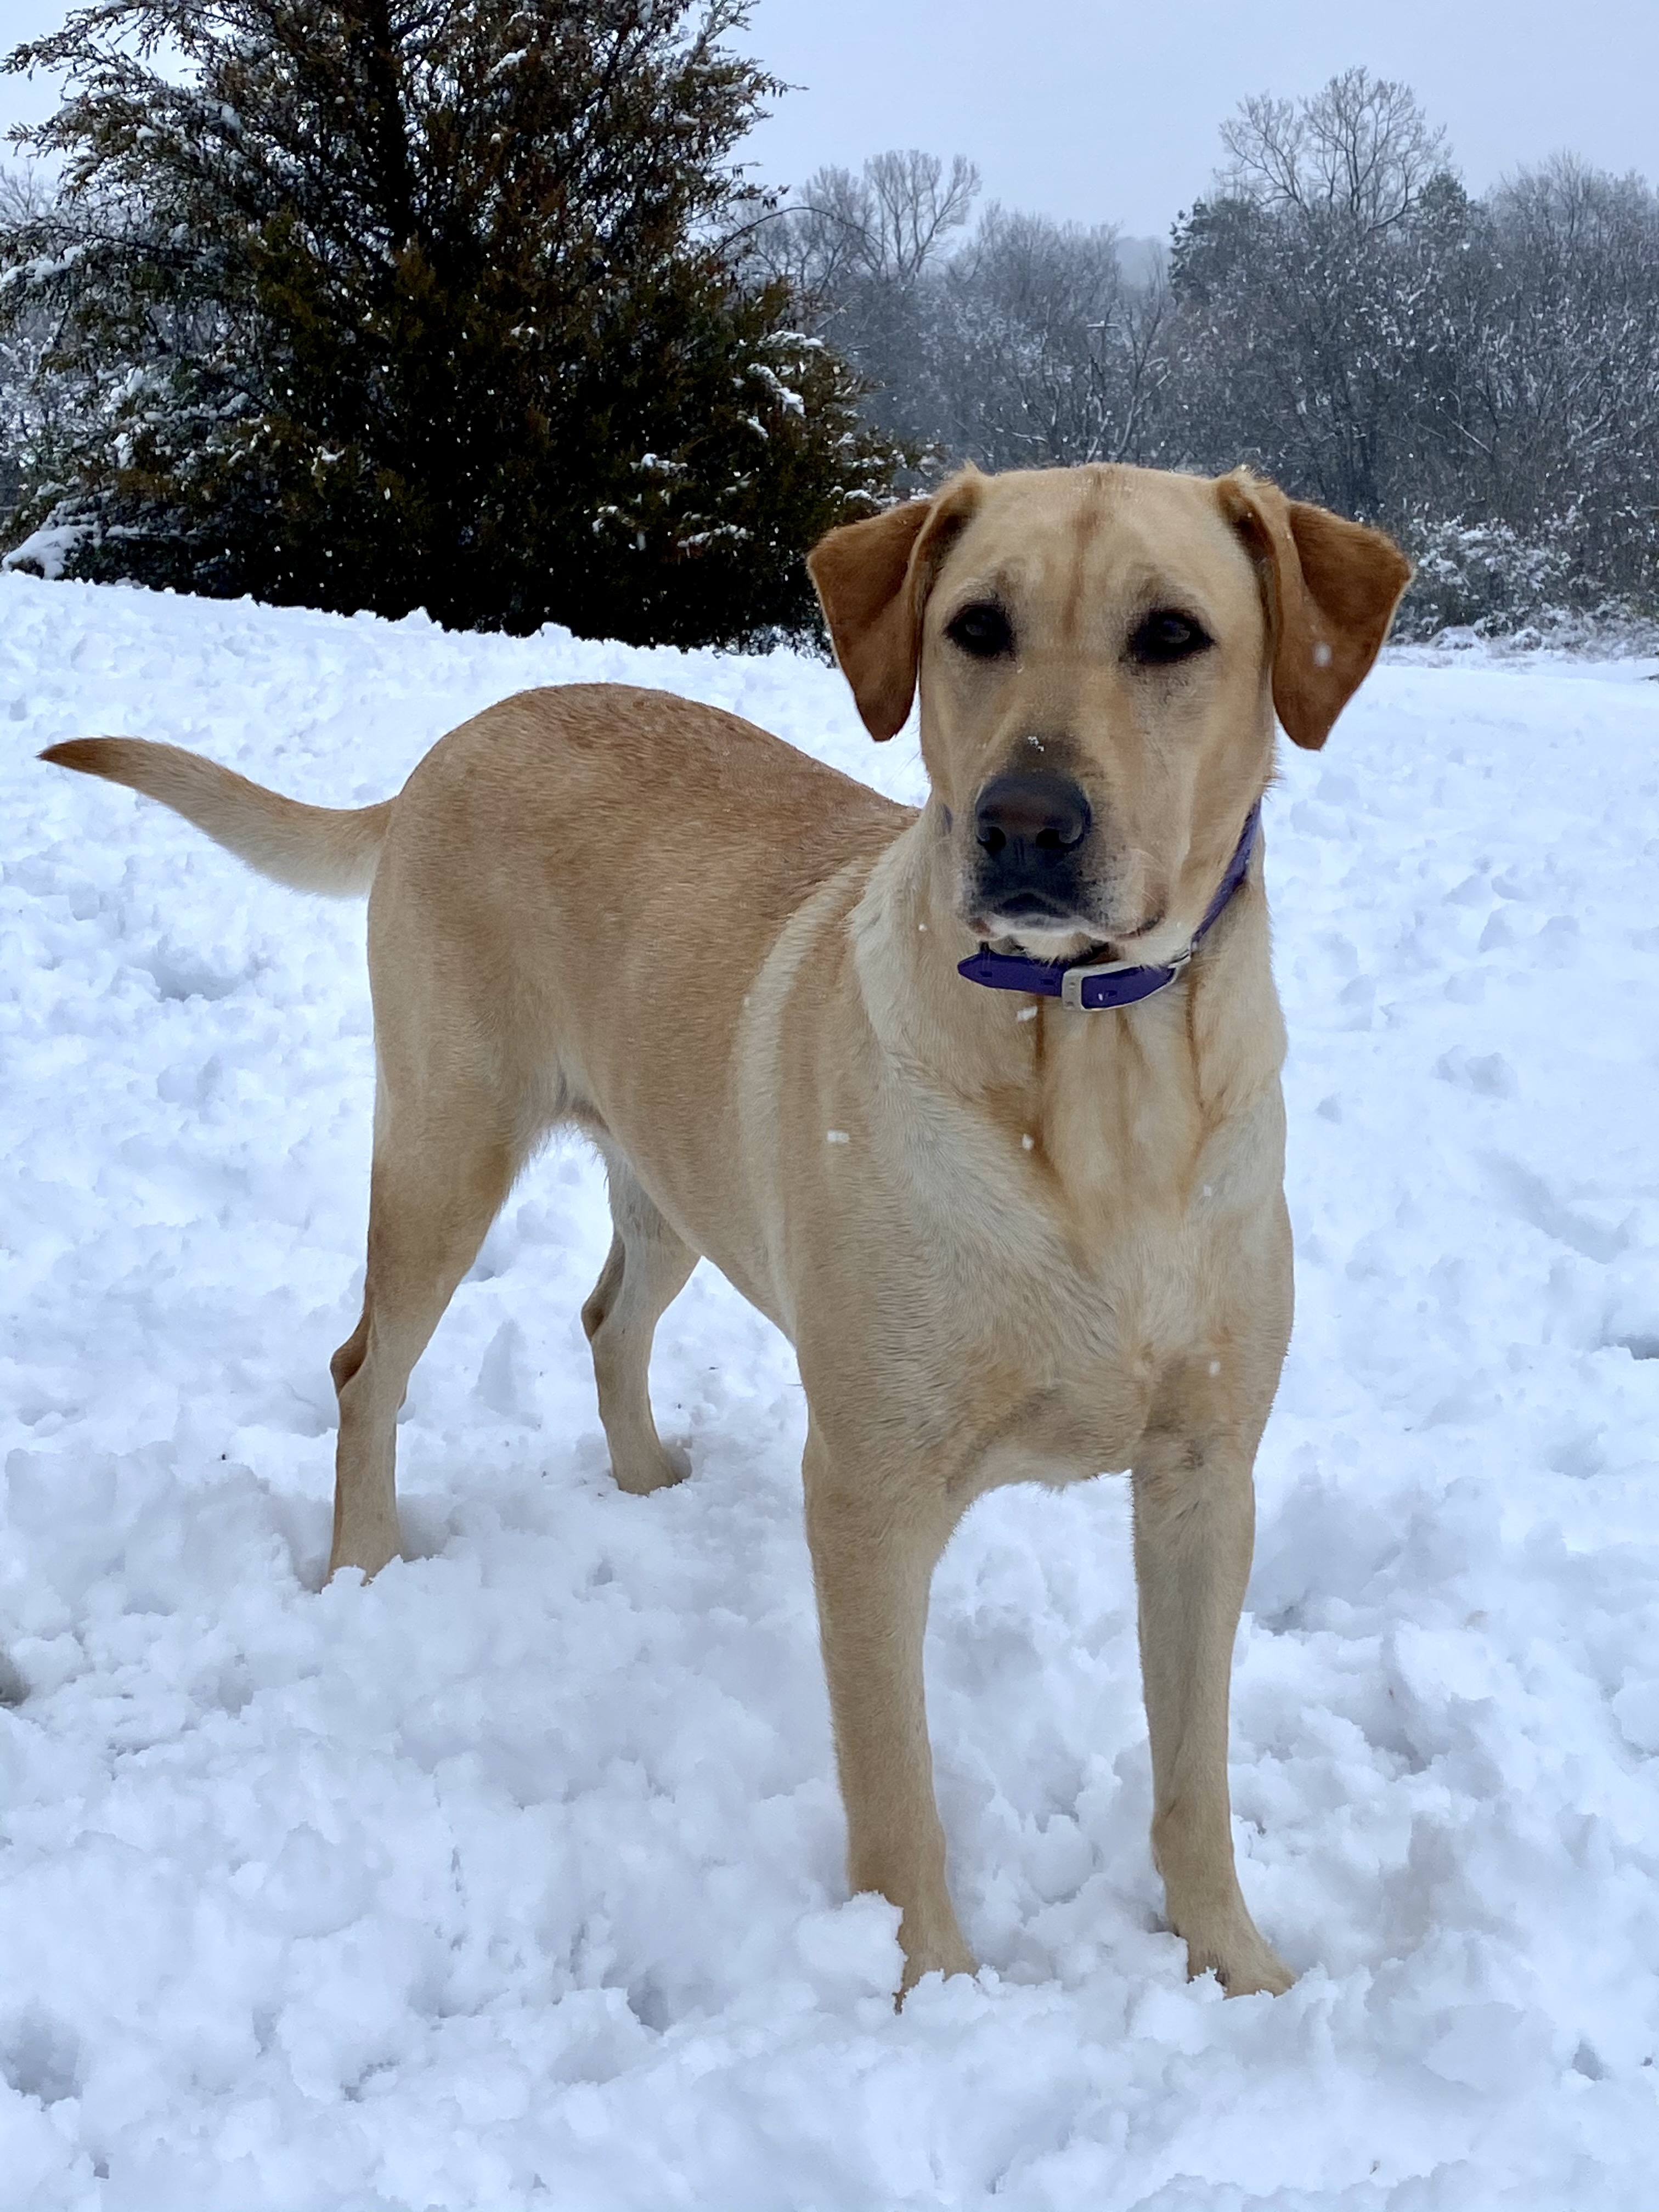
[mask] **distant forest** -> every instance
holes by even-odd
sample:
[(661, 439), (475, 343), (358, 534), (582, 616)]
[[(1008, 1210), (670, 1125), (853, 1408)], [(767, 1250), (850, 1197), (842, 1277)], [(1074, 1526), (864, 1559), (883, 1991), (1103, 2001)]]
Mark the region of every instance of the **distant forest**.
[(909, 151), (820, 173), (757, 241), (756, 257), (813, 304), (812, 327), (854, 362), (868, 387), (864, 413), (936, 467), (969, 458), (990, 469), (1115, 460), (1216, 471), (1248, 462), (1299, 495), (1393, 530), (1419, 564), (1404, 623), (1417, 635), (1458, 624), (1498, 631), (1598, 615), (1605, 623), (1659, 612), (1659, 197), (1643, 179), (1605, 175), (1563, 157), (1476, 198), (1458, 181), (1447, 146), (1408, 88), (1352, 70), (1303, 102), (1250, 99), (1222, 129), (1225, 165), (1174, 228), (1167, 254), (1114, 232), (976, 204), (979, 179), (971, 164)]
[(13, 138), (33, 163), (0, 181), (0, 541), (33, 568), (399, 614), (417, 605), (453, 625), (531, 630), (547, 620), (642, 641), (753, 645), (816, 635), (800, 556), (820, 531), (974, 460), (990, 469), (1117, 460), (1215, 471), (1248, 462), (1297, 494), (1393, 530), (1418, 562), (1406, 630), (1578, 635), (1659, 620), (1659, 195), (1565, 157), (1472, 196), (1410, 88), (1352, 70), (1305, 100), (1247, 100), (1222, 128), (1219, 168), (1163, 244), (985, 204), (970, 161), (906, 150), (821, 172), (782, 199), (757, 190), (738, 159), (746, 131), (785, 90), (737, 52), (743, 0), (103, 0), (3, 64), (59, 71), (67, 89), (55, 118)]

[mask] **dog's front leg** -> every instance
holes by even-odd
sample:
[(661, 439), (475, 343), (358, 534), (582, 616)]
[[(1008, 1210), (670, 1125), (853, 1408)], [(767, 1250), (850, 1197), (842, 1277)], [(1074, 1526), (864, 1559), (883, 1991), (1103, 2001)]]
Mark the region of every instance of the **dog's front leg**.
[(915, 1479), (837, 1465), (815, 1430), (810, 1437), (805, 1462), (805, 1509), (839, 1772), (848, 1824), (849, 1884), (854, 1893), (878, 1892), (902, 1910), (902, 1991), (931, 1972), (973, 1973), (976, 1966), (960, 1931), (946, 1886), (945, 1838), (934, 1796), (923, 1683), (923, 1644), (932, 1574), (955, 1520), (941, 1499), (919, 1495)]
[(1230, 1682), (1234, 1641), (1250, 1566), (1254, 1533), (1253, 1455), (1212, 1437), (1163, 1430), (1150, 1434), (1133, 1472), (1133, 1520), (1140, 1648), (1153, 1772), (1152, 1855), (1164, 1882), (1169, 1922), (1187, 1943), (1189, 1975), (1213, 1970), (1230, 1995), (1285, 1990), (1295, 1978), (1255, 1929), (1237, 1882), (1232, 1843), (1227, 1766)]

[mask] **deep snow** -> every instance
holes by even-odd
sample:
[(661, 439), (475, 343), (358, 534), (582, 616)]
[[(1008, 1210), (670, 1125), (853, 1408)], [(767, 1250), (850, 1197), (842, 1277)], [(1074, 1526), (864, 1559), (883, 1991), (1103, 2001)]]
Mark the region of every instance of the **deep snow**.
[(483, 637), (7, 577), (0, 584), (4, 1237), (0, 1629), (27, 1695), (0, 1717), (0, 2197), (9, 2212), (338, 2212), (337, 2208), (848, 2212), (1000, 2204), (1028, 2212), (1650, 2210), (1659, 2118), (1659, 690), (1639, 667), (1396, 659), (1378, 672), (1319, 758), (1288, 756), (1267, 820), (1285, 1008), (1299, 1322), (1261, 1462), (1259, 1555), (1236, 1663), (1233, 1778), (1242, 1878), (1259, 1921), (1304, 1978), (1287, 1997), (1224, 2002), (1158, 1926), (1122, 1484), (1002, 1493), (975, 1508), (939, 1572), (927, 1657), (939, 1789), (979, 1982), (926, 1984), (896, 2017), (894, 1913), (876, 1899), (848, 1901), (798, 1494), (801, 1407), (787, 1347), (706, 1268), (664, 1321), (654, 1378), (665, 1430), (690, 1442), (693, 1480), (643, 1501), (610, 1485), (577, 1316), (608, 1237), (600, 1180), (578, 1147), (545, 1156), (515, 1193), (416, 1376), (399, 1446), (411, 1561), (325, 1589), (335, 1346), (356, 1317), (372, 1081), (360, 911), (263, 885), (169, 815), (34, 762), (60, 736), (120, 730), (188, 744), (299, 795), (344, 804), (386, 795), (446, 726), (521, 684), (604, 676), (662, 683), (732, 708), (903, 796), (917, 789), (913, 742), (870, 748), (836, 675), (812, 664)]

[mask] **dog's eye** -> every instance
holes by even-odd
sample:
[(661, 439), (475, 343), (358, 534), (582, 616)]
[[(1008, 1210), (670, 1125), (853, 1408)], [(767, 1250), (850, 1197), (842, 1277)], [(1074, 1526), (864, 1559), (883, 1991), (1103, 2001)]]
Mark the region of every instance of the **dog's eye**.
[(946, 626), (945, 635), (960, 649), (975, 659), (991, 659), (1012, 654), (1013, 635), (1009, 620), (1001, 608), (994, 603), (977, 603), (962, 609)]
[(1154, 610), (1143, 619), (1129, 640), (1130, 656), (1143, 665), (1164, 666), (1191, 658), (1208, 647), (1212, 641), (1196, 621), (1173, 610)]

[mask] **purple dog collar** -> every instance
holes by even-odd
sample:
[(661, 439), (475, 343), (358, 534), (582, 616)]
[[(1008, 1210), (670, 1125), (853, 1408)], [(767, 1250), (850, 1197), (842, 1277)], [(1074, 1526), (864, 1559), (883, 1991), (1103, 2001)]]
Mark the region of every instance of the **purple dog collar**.
[(985, 987), (1060, 999), (1068, 1006), (1086, 1011), (1119, 1008), (1138, 1003), (1170, 987), (1184, 971), (1201, 943), (1244, 880), (1259, 834), (1261, 801), (1258, 799), (1247, 818), (1241, 837), (1218, 888), (1187, 949), (1170, 965), (1137, 965), (1126, 962), (1043, 962), (1024, 956), (996, 953), (986, 946), (958, 965), (963, 978)]

